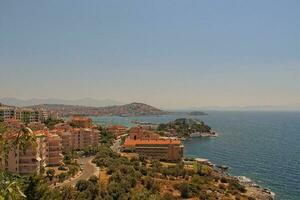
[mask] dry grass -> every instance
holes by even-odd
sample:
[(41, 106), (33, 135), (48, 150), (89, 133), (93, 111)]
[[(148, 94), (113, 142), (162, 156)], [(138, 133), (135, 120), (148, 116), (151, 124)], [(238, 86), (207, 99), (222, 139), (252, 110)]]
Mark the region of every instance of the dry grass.
[(107, 186), (108, 185), (110, 176), (108, 175), (106, 170), (104, 169), (105, 170), (100, 170), (99, 173), (99, 178), (101, 185)]
[(136, 157), (138, 157), (138, 154), (134, 153), (123, 153), (125, 152), (121, 153), (121, 156), (123, 156), (129, 159)]

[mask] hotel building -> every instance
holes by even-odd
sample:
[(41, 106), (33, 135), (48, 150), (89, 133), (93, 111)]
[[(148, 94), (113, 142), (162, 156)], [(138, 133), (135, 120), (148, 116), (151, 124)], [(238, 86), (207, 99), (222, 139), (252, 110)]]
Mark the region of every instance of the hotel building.
[(136, 152), (140, 156), (146, 157), (151, 159), (155, 159), (169, 161), (180, 161), (183, 156), (183, 146), (180, 140), (176, 139), (166, 138), (161, 138), (157, 133), (148, 130), (144, 130), (139, 127), (134, 127), (136, 128), (131, 129), (128, 137), (122, 146), (122, 151)]

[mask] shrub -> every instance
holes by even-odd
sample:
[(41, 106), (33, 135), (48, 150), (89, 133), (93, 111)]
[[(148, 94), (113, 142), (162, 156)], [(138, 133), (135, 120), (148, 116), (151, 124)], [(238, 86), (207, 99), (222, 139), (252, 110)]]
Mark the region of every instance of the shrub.
[(66, 173), (62, 173), (58, 175), (59, 182), (61, 182), (65, 181), (67, 177)]
[(168, 193), (164, 193), (162, 197), (162, 200), (174, 200), (175, 198), (172, 194), (167, 192)]
[(219, 184), (219, 188), (223, 190), (227, 189), (226, 188), (224, 184)]
[(227, 178), (223, 177), (221, 179), (221, 183), (228, 183), (228, 182)]
[(184, 183), (181, 183), (178, 187), (179, 190), (182, 198), (189, 198), (190, 196), (190, 187), (188, 183), (186, 182), (182, 182)]
[(62, 165), (58, 167), (58, 170), (65, 171), (68, 169), (64, 166)]

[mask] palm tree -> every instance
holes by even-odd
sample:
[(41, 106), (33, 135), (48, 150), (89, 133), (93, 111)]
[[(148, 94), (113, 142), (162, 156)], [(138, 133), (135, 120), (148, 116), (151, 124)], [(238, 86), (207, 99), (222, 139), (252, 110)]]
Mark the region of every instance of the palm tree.
[(7, 181), (3, 181), (5, 180), (3, 178), (0, 184), (0, 200), (15, 200), (17, 199), (26, 198), (26, 197), (20, 189), (17, 182), (13, 181), (11, 182)]

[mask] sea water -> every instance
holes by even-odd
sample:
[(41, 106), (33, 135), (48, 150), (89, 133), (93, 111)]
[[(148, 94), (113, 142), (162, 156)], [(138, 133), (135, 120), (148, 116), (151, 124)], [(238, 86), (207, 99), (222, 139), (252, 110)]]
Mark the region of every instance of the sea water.
[(184, 141), (185, 150), (184, 154), (188, 157), (199, 157), (206, 158), (218, 165), (226, 165), (230, 167), (229, 172), (234, 175), (239, 175), (246, 176), (250, 178), (260, 185), (270, 189), (276, 193), (276, 199), (289, 200), (300, 200), (300, 112), (280, 112), (270, 111), (266, 112), (242, 111), (212, 111), (204, 116), (191, 116), (183, 113), (170, 115), (138, 117), (93, 117), (94, 121), (100, 124), (122, 124), (128, 126), (133, 126), (133, 120), (157, 123), (161, 123), (171, 121), (181, 117), (201, 119), (220, 135), (215, 138), (189, 138)]

